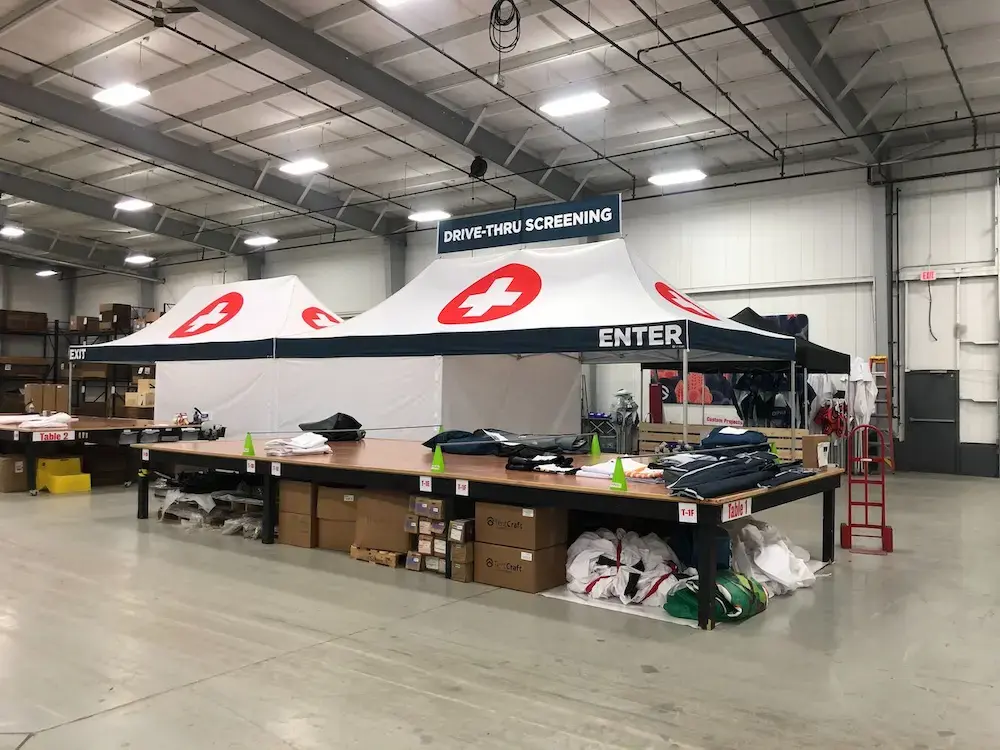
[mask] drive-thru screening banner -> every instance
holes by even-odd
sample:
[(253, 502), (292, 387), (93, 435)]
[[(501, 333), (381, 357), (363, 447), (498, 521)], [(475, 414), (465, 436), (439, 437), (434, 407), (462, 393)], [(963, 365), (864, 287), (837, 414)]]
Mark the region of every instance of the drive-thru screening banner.
[(439, 254), (495, 247), (605, 235), (613, 235), (621, 232), (621, 195), (616, 194), (567, 203), (548, 204), (448, 220), (438, 223), (437, 250)]

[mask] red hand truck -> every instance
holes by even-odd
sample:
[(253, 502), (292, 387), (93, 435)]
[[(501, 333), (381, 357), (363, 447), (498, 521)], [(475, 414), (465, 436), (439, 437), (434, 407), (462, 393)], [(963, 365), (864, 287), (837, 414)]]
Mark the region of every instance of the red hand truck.
[[(887, 459), (885, 433), (868, 423), (853, 427), (848, 436), (848, 521), (840, 526), (841, 548), (859, 553), (874, 554), (886, 554), (893, 551), (893, 529), (886, 524), (885, 499), (885, 473)], [(854, 537), (880, 540), (880, 548), (853, 548)], [(878, 438), (879, 448), (875, 456), (871, 456), (869, 437), (872, 430)], [(857, 484), (864, 487), (863, 500), (854, 500), (854, 488)], [(863, 522), (855, 522), (863, 513)], [(873, 488), (879, 488), (877, 493), (872, 492)], [(860, 444), (860, 456), (856, 452)], [(877, 473), (872, 471), (877, 467)]]

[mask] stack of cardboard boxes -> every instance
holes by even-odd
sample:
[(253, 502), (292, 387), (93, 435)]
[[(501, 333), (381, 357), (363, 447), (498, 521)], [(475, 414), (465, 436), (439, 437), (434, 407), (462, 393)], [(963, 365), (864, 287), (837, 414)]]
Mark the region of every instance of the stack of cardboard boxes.
[(99, 331), (103, 333), (130, 333), (132, 330), (132, 309), (130, 305), (118, 303), (102, 303), (99, 308), (100, 316)]
[(59, 412), (68, 413), (69, 409), (69, 393), (68, 386), (64, 384), (30, 383), (24, 386), (24, 404), (26, 413), (55, 413)]
[(566, 510), (551, 508), (526, 508), (477, 502), (475, 523), (476, 533), (474, 569), (475, 582), (532, 593), (537, 593), (566, 583), (567, 529)]
[(135, 382), (137, 387), (137, 391), (129, 391), (125, 393), (125, 406), (129, 408), (151, 408), (155, 406), (155, 389), (156, 381), (153, 379), (138, 378)]
[(12, 310), (0, 310), (0, 330), (16, 332), (43, 333), (48, 330), (48, 317), (46, 313)]
[(408, 506), (407, 496), (399, 493), (325, 487), (300, 482), (282, 481), (279, 486), (278, 539), (280, 543), (303, 547), (349, 552), (356, 559), (368, 560), (394, 566), (400, 563), (408, 545), (409, 537), (403, 529), (403, 519), (406, 515)]
[(411, 496), (409, 500), (409, 512), (404, 519), (403, 527), (409, 539), (406, 567), (411, 570), (420, 571), (427, 571), (443, 575), (447, 573), (447, 544), (446, 533), (448, 524), (445, 518), (445, 500), (419, 496)]

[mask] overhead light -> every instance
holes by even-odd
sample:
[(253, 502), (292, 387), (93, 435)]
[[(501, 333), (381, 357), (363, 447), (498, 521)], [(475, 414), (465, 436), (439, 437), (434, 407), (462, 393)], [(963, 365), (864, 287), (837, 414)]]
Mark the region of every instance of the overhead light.
[(280, 167), (280, 171), (292, 175), (304, 175), (319, 172), (328, 168), (328, 163), (322, 161), (314, 158), (307, 158), (284, 164)]
[(57, 275), (58, 271), (50, 269), (41, 270), (36, 272), (36, 276), (41, 277), (51, 277)]
[(698, 169), (689, 169), (657, 174), (649, 177), (649, 183), (658, 186), (667, 186), (700, 181), (706, 178), (706, 174)]
[(0, 236), (7, 238), (21, 238), (25, 233), (24, 229), (14, 225), (8, 224), (0, 228)]
[(442, 210), (426, 210), (428, 211), (416, 212), (408, 216), (409, 220), (419, 223), (442, 221), (451, 218), (451, 214)]
[(104, 89), (93, 95), (93, 99), (103, 104), (113, 107), (126, 106), (147, 97), (151, 93), (147, 89), (127, 83), (123, 83), (112, 87)]
[(255, 236), (244, 240), (244, 244), (253, 247), (262, 247), (272, 245), (278, 242), (278, 239), (270, 236)]
[(124, 198), (115, 204), (115, 209), (128, 212), (134, 212), (146, 210), (152, 207), (154, 204), (149, 201), (137, 198)]
[(408, 0), (377, 0), (378, 4), (387, 7), (395, 7), (403, 4)]
[(29, 205), (33, 202), (29, 200), (21, 200), (23, 201), (18, 201), (7, 204), (6, 205), (8, 208), (21, 207)]
[(155, 261), (155, 257), (139, 253), (129, 255), (125, 258), (124, 262), (131, 265), (147, 265)]
[(541, 106), (539, 111), (552, 117), (564, 117), (605, 108), (609, 104), (609, 100), (596, 92), (587, 92), (552, 101)]

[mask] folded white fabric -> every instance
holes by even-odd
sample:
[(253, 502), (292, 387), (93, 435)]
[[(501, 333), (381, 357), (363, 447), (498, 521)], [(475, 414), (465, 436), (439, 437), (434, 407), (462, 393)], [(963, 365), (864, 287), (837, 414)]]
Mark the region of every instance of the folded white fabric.
[[(622, 458), (622, 467), (627, 478), (639, 481), (658, 481), (662, 479), (663, 473), (662, 469), (650, 469), (648, 465), (629, 458)], [(611, 478), (615, 465), (615, 459), (603, 463), (582, 467), (577, 476), (604, 478)]]
[(31, 416), (24, 419), (19, 425), (19, 429), (67, 429), (76, 418), (72, 418), (67, 414), (62, 412), (46, 416)]
[(732, 566), (737, 572), (755, 579), (763, 585), (771, 596), (780, 596), (800, 588), (812, 586), (817, 578), (808, 566), (810, 556), (807, 551), (795, 545), (773, 525), (750, 518), (730, 532), (732, 539)]
[(314, 455), (332, 453), (332, 449), (328, 446), (325, 438), (315, 433), (304, 433), (293, 438), (287, 439), (277, 439), (269, 441), (265, 444), (265, 454), (273, 456)]
[(22, 414), (24, 415), (12, 414), (7, 415), (0, 415), (0, 425), (18, 425), (25, 420), (36, 416), (38, 415)]

